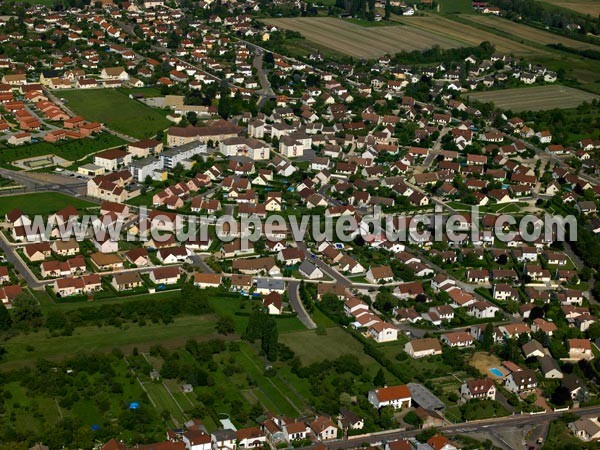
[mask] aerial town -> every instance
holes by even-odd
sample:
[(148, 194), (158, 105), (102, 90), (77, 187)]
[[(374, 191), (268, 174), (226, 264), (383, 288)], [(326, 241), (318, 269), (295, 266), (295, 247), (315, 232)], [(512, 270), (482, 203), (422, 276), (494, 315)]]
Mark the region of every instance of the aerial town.
[(600, 445), (600, 56), (600, 3), (596, 0), (421, 0), (414, 4), (397, 0), (13, 0), (0, 3), (0, 450), (343, 450), (598, 449)]

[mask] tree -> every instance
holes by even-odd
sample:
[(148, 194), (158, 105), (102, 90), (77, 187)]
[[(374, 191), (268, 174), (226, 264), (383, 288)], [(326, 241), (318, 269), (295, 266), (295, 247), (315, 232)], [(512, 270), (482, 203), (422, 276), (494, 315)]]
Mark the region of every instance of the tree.
[(386, 382), (385, 375), (382, 368), (380, 368), (376, 374), (374, 378), (373, 383), (375, 387), (382, 387), (386, 386)]
[(11, 325), (12, 321), (10, 314), (4, 304), (2, 303), (0, 306), (0, 331), (5, 331), (9, 329)]
[(36, 299), (27, 294), (19, 294), (13, 301), (13, 319), (16, 324), (27, 327), (40, 327), (43, 321), (43, 315), (39, 304)]
[(220, 99), (218, 105), (218, 113), (223, 119), (227, 119), (230, 116), (232, 108), (232, 104), (229, 89), (223, 89), (221, 92)]
[(488, 323), (485, 328), (482, 340), (482, 346), (485, 350), (489, 350), (492, 346), (494, 342), (494, 329), (492, 324)]
[(390, 0), (386, 0), (385, 7), (384, 19), (389, 20), (391, 16), (391, 5)]
[(235, 325), (233, 317), (229, 315), (223, 315), (225, 316), (220, 316), (217, 322), (216, 327), (217, 332), (225, 335), (229, 334), (234, 333), (235, 329)]
[(594, 323), (590, 325), (587, 331), (588, 333), (588, 337), (593, 340), (594, 340), (600, 337), (600, 322), (594, 322)]
[(189, 123), (193, 126), (195, 126), (196, 125), (198, 120), (197, 113), (194, 111), (189, 111), (186, 116)]
[(50, 331), (57, 330), (63, 328), (67, 325), (67, 320), (64, 313), (60, 310), (54, 310), (47, 313), (46, 321), (46, 325)]
[(277, 359), (278, 349), (278, 331), (276, 323), (274, 319), (261, 309), (258, 308), (254, 310), (249, 319), (244, 336), (244, 339), (251, 341), (258, 339), (261, 341), (261, 348), (270, 361), (274, 361)]
[(552, 403), (558, 406), (563, 406), (568, 403), (571, 399), (570, 391), (566, 386), (559, 385), (552, 394), (551, 399)]

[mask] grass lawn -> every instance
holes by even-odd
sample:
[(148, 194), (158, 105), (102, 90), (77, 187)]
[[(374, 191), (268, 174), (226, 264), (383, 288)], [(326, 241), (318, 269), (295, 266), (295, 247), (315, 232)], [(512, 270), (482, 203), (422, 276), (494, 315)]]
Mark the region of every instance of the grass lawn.
[(31, 215), (41, 214), (42, 215), (49, 215), (69, 205), (73, 206), (79, 210), (90, 207), (97, 206), (92, 203), (82, 199), (68, 196), (63, 194), (51, 192), (45, 192), (41, 193), (36, 193), (6, 196), (0, 196), (0, 215), (3, 216), (8, 212), (15, 208), (19, 208), (25, 213)]
[(326, 328), (326, 335), (319, 335), (313, 330), (307, 330), (287, 333), (280, 336), (280, 341), (290, 347), (300, 359), (303, 364), (307, 365), (329, 359), (333, 360), (343, 354), (351, 354), (356, 355), (361, 363), (368, 367), (378, 366), (377, 362), (369, 356), (365, 354), (360, 343), (342, 329), (338, 327)]
[(88, 155), (104, 149), (119, 146), (125, 144), (125, 141), (115, 136), (106, 133), (102, 133), (92, 138), (70, 140), (55, 144), (44, 142), (40, 142), (28, 145), (16, 147), (0, 147), (0, 164), (6, 165), (10, 165), (13, 161), (52, 154), (70, 161), (74, 161), (84, 158)]
[(169, 126), (170, 122), (166, 119), (163, 111), (152, 108), (130, 98), (125, 93), (115, 90), (105, 89), (97, 90), (76, 90), (62, 91), (60, 95), (67, 100), (67, 106), (89, 120), (101, 122), (114, 130), (140, 139), (154, 136), (158, 131), (163, 130)]
[(121, 88), (117, 90), (128, 95), (141, 95), (147, 98), (158, 97), (162, 96), (160, 88), (154, 87), (145, 87), (141, 88)]
[(175, 318), (173, 323), (167, 325), (159, 324), (151, 324), (141, 327), (135, 323), (119, 328), (108, 326), (101, 327), (89, 326), (76, 328), (72, 336), (63, 336), (51, 338), (47, 331), (43, 331), (18, 335), (4, 342), (3, 346), (7, 352), (1, 363), (0, 367), (6, 368), (25, 365), (34, 362), (40, 358), (59, 358), (74, 354), (80, 351), (109, 351), (116, 347), (123, 348), (137, 346), (141, 349), (159, 343), (164, 346), (183, 345), (189, 339), (211, 335), (214, 331), (214, 316), (210, 315), (201, 316), (181, 317)]

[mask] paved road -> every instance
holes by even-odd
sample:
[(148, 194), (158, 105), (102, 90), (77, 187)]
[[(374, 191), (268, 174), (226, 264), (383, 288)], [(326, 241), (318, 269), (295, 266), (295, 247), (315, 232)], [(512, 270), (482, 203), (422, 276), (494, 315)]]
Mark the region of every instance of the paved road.
[(307, 249), (305, 242), (296, 242), (298, 249), (304, 253), (306, 258), (310, 260), (325, 273), (338, 283), (346, 288), (350, 288), (353, 284), (348, 279), (318, 258), (312, 258), (310, 253)]
[(37, 278), (17, 253), (16, 250), (11, 247), (7, 239), (3, 233), (0, 233), (0, 247), (4, 253), (7, 261), (13, 264), (19, 273), (27, 283), (28, 287), (35, 289), (43, 288), (46, 283), (40, 283)]
[(204, 260), (201, 255), (196, 254), (194, 254), (189, 256), (190, 261), (191, 260), (193, 268), (194, 267), (199, 268), (205, 273), (214, 274), (215, 272)]
[(20, 171), (16, 171), (0, 168), (0, 176), (11, 179), (19, 183), (31, 191), (54, 191), (77, 197), (85, 195), (86, 191), (87, 181), (71, 177), (55, 174)]
[[(517, 415), (500, 418), (495, 418), (456, 424), (449, 424), (440, 428), (446, 434), (457, 434), (488, 433), (500, 432), (510, 427), (521, 427), (529, 425), (535, 425), (546, 424), (555, 419), (559, 418), (565, 412), (547, 412), (549, 413), (532, 415), (527, 414)], [(371, 445), (410, 437), (414, 437), (422, 432), (422, 430), (413, 430), (409, 431), (397, 430), (392, 430), (374, 434), (353, 437), (347, 440), (337, 440), (327, 442), (327, 447), (332, 450), (338, 450), (361, 447), (366, 443)], [(580, 415), (598, 416), (600, 413), (600, 406), (593, 406), (571, 411)], [(301, 450), (314, 450), (316, 445), (305, 447)]]
[(260, 97), (258, 103), (259, 106), (266, 100), (277, 97), (274, 91), (268, 78), (267, 72), (264, 67), (264, 51), (259, 47), (248, 43), (248, 47), (254, 50), (255, 56), (253, 60), (253, 66), (257, 71), (258, 76), (261, 87), (261, 89), (256, 92)]
[(317, 326), (312, 319), (305, 309), (303, 304), (300, 298), (299, 291), (300, 281), (289, 281), (288, 284), (288, 299), (293, 309), (296, 313), (300, 321), (304, 324), (306, 328), (311, 329), (316, 329)]

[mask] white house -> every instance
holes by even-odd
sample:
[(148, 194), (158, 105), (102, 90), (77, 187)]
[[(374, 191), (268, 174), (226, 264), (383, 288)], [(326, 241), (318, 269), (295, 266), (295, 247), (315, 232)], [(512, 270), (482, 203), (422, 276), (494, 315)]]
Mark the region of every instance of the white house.
[(484, 379), (479, 379), (469, 380), (464, 383), (461, 387), (461, 396), (467, 400), (474, 399), (482, 399), (495, 400), (496, 390), (494, 382), (489, 377)]
[(367, 332), (377, 343), (396, 341), (398, 337), (398, 329), (394, 326), (386, 323), (382, 321), (378, 321), (368, 327)]
[(369, 391), (368, 396), (368, 400), (374, 407), (378, 409), (385, 406), (391, 406), (395, 409), (401, 409), (405, 407), (410, 407), (412, 400), (410, 391), (407, 385), (399, 385), (395, 386), (385, 387)]

